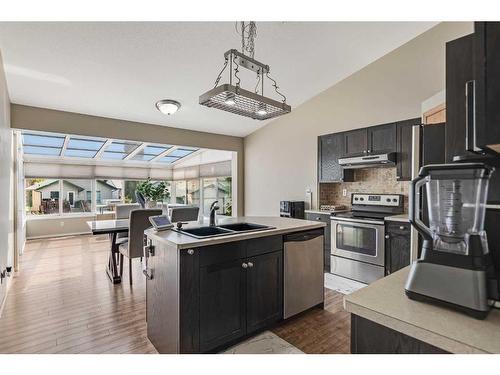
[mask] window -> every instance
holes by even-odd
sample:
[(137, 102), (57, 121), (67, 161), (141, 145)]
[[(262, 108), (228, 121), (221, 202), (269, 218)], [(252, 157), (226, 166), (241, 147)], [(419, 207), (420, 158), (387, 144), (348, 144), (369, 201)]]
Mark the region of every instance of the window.
[(90, 203), (91, 201), (92, 193), (91, 191), (87, 191), (86, 194), (86, 199), (87, 203)]
[(25, 179), (25, 207), (27, 215), (44, 215), (59, 214), (59, 199), (60, 195), (59, 190), (59, 180), (54, 179), (34, 178), (34, 179)]
[(113, 141), (104, 151), (102, 155), (102, 159), (118, 160), (122, 160), (135, 150), (139, 145), (138, 143), (128, 142), (119, 142)]
[(186, 183), (186, 192), (187, 204), (197, 206), (199, 207), (200, 203), (200, 183), (199, 179), (194, 179), (196, 180), (188, 180)]
[(77, 213), (92, 212), (92, 188), (93, 180), (79, 179), (62, 179), (62, 196), (64, 199), (62, 203), (63, 205), (62, 209), (63, 213)]
[(98, 204), (102, 204), (102, 198), (101, 191), (97, 190), (96, 191), (96, 203)]
[(187, 196), (186, 185), (186, 181), (175, 181), (175, 187), (176, 199), (175, 203), (180, 204), (187, 204)]
[(211, 204), (215, 201), (218, 201), (219, 210), (217, 212), (222, 215), (232, 215), (232, 177), (219, 177), (217, 178), (207, 178), (203, 179), (203, 212), (205, 216), (209, 214)]

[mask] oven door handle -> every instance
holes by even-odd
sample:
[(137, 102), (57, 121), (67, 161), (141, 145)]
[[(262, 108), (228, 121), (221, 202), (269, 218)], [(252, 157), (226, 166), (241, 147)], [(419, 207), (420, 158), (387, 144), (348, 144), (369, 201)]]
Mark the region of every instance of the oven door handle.
[(336, 217), (331, 219), (332, 225), (333, 223), (346, 224), (350, 224), (366, 228), (372, 228), (376, 229), (375, 226), (383, 226), (386, 224), (383, 222), (372, 220), (355, 220), (351, 219), (339, 218)]

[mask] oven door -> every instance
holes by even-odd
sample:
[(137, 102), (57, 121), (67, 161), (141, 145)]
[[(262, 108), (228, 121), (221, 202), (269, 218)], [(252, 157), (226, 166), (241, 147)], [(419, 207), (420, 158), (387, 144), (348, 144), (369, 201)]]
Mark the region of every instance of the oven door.
[(332, 237), (332, 255), (360, 261), (381, 266), (385, 265), (384, 236), (385, 228), (383, 223), (378, 223), (363, 221), (363, 222), (348, 220), (332, 219), (331, 235)]

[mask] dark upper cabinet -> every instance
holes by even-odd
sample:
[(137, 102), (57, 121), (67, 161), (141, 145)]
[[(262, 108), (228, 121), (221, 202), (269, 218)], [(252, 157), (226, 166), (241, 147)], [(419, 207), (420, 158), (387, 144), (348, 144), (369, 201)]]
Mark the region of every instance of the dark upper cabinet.
[(305, 216), (306, 220), (316, 221), (320, 221), (326, 223), (325, 231), (324, 236), (324, 269), (326, 272), (330, 272), (331, 242), (331, 215), (328, 213), (317, 213), (307, 212)]
[(473, 70), (473, 49), (474, 35), (472, 34), (446, 43), (446, 97), (445, 160), (450, 164), (455, 156), (463, 156), (467, 154), (466, 147), (466, 82), (473, 80), (474, 75)]
[(500, 39), (500, 22), (476, 22), (475, 25), (473, 59), (474, 71), (474, 80), (473, 84), (468, 86), (473, 90), (473, 97), (469, 102), (475, 105), (474, 111), (467, 111), (472, 121), (470, 121), (469, 132), (471, 141), (468, 147), (477, 147), (480, 149), (493, 150), (500, 154)]
[(393, 273), (409, 265), (410, 265), (410, 248), (411, 244), (410, 239), (410, 229), (411, 227), (409, 223), (391, 221), (387, 221), (385, 225), (385, 271), (386, 275)]
[(421, 124), (420, 118), (415, 118), (407, 120), (396, 122), (396, 153), (397, 151), (396, 177), (398, 181), (411, 181), (412, 163), (412, 140), (413, 126)]
[(367, 128), (362, 128), (364, 129), (359, 129), (345, 132), (343, 133), (344, 143), (344, 151), (342, 156), (346, 157), (350, 157), (361, 156), (367, 154), (368, 135)]
[[(476, 51), (481, 43), (486, 43), (485, 38), (491, 43), (491, 39), (495, 39), (494, 29), (498, 32), (499, 23), (476, 23), (476, 30), (480, 31), (446, 43), (446, 102), (445, 153), (445, 162), (462, 161), (484, 162), (498, 167), (500, 160), (500, 156), (483, 155), (480, 150), (484, 145), (496, 142), (496, 132), (500, 132), (500, 120), (492, 127), (484, 125), (487, 117), (491, 119), (495, 116), (493, 112), (497, 111), (496, 115), (500, 119), (500, 110), (498, 105), (488, 107), (485, 103), (486, 97), (483, 91), (486, 83), (491, 93), (489, 97), (493, 99), (495, 90), (495, 82), (500, 85), (499, 79), (500, 61), (496, 61), (497, 71), (487, 78), (479, 75), (477, 65), (481, 59)], [(488, 193), (488, 204), (500, 204), (500, 173), (494, 172), (491, 178)], [(478, 141), (481, 137), (489, 139), (488, 143)], [(488, 54), (484, 46), (482, 54)], [(496, 96), (497, 104), (500, 99), (500, 95)], [(489, 68), (495, 63), (491, 60)], [(475, 88), (470, 85), (475, 82)], [(500, 40), (497, 51), (500, 49)], [(495, 53), (490, 50), (490, 55)], [(476, 106), (475, 111), (473, 102)]]
[(353, 181), (353, 170), (343, 170), (338, 163), (338, 158), (344, 154), (344, 137), (343, 133), (337, 133), (335, 134), (331, 134), (318, 137), (318, 179), (320, 183), (325, 182), (332, 182)]
[(396, 152), (396, 124), (386, 124), (367, 128), (367, 154), (378, 154), (385, 153)]
[(246, 276), (245, 270), (242, 266), (243, 261), (239, 259), (225, 263), (212, 265), (200, 268), (199, 321), (199, 325), (200, 349), (202, 352), (219, 346), (225, 343), (236, 339), (246, 334), (246, 324), (245, 311), (246, 303), (245, 298)]
[(278, 251), (254, 257), (247, 258), (246, 263), (248, 267), (246, 268), (247, 302), (246, 325), (248, 334), (261, 329), (281, 319), (283, 315), (283, 255), (281, 251)]

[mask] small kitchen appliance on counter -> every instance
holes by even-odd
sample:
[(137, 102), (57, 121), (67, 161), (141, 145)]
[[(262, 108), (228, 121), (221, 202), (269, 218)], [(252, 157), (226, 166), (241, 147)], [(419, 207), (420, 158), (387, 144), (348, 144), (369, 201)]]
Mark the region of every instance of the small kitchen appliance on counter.
[(280, 204), (280, 217), (288, 217), (293, 218), (304, 219), (305, 202), (303, 201), (281, 201)]
[[(489, 180), (494, 169), (482, 163), (466, 163), (462, 164), (440, 164), (423, 166), (418, 176), (411, 182), (409, 213), (411, 223), (424, 238), (420, 258), (412, 264), (405, 288), (406, 295), (411, 299), (445, 305), (481, 319), (486, 317), (490, 309), (488, 298), (488, 278), (492, 270), (484, 224)], [(422, 222), (419, 211), (421, 195), (421, 189), (424, 185), (428, 204), (429, 228)]]
[(331, 239), (332, 243), (331, 254), (331, 273), (340, 276), (368, 284), (383, 277), (385, 273), (385, 226), (384, 219), (389, 216), (401, 214), (404, 212), (404, 196), (396, 194), (376, 194), (355, 193), (351, 194), (351, 211), (342, 213), (331, 213)]

